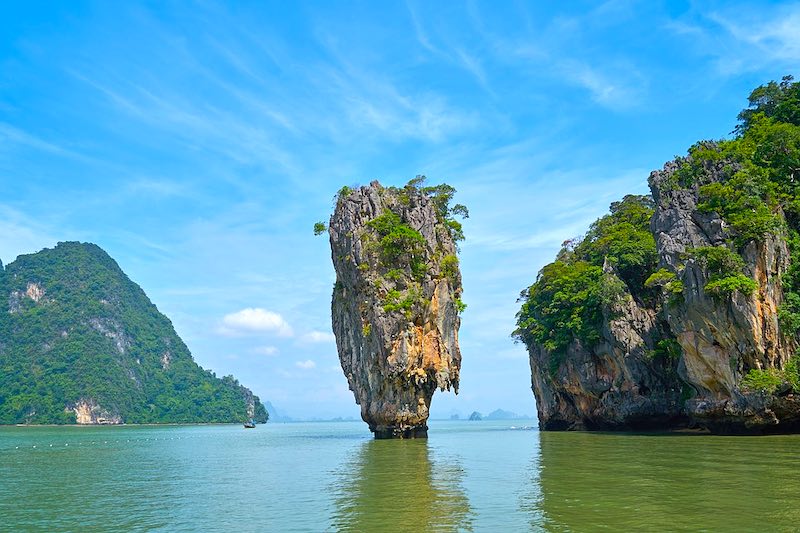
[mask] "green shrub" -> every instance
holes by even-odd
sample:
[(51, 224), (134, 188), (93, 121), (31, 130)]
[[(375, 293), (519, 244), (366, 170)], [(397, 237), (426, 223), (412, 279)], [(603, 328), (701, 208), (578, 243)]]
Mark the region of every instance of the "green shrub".
[(644, 284), (646, 288), (660, 287), (667, 293), (674, 297), (680, 296), (683, 294), (684, 286), (683, 282), (677, 278), (676, 273), (664, 268), (662, 268), (652, 274), (646, 279)]
[(727, 222), (733, 235), (735, 245), (740, 248), (753, 240), (762, 240), (766, 235), (778, 233), (782, 227), (781, 218), (767, 202), (768, 192), (771, 187), (768, 182), (765, 175), (750, 165), (745, 165), (743, 170), (739, 171), (725, 183), (710, 183), (699, 188), (698, 210), (707, 213), (715, 212)]
[(761, 369), (752, 369), (741, 379), (741, 387), (754, 391), (760, 391), (770, 393), (774, 393), (777, 389), (784, 381), (784, 376), (779, 370), (775, 369), (759, 370)]
[(676, 339), (670, 338), (657, 341), (653, 356), (666, 360), (675, 360), (679, 359), (682, 353), (682, 348), (679, 342)]
[(741, 273), (745, 265), (741, 256), (724, 246), (713, 246), (699, 247), (687, 250), (687, 255), (698, 261), (709, 273), (709, 280), (703, 288), (709, 293), (717, 297), (728, 296), (734, 292), (738, 292), (744, 295), (751, 295), (758, 287), (757, 282)]
[(601, 294), (601, 286), (602, 268), (583, 261), (571, 263), (557, 261), (544, 267), (541, 271), (536, 283), (521, 293), (520, 298), (523, 302), (521, 309), (517, 314), (517, 328), (512, 335), (530, 346), (535, 343), (552, 352), (562, 352), (576, 338), (591, 346), (600, 339), (599, 331), (602, 323)]
[(698, 142), (689, 148), (687, 157), (677, 159), (678, 167), (669, 180), (668, 189), (683, 189), (691, 187), (696, 184), (701, 184), (709, 178), (709, 168), (718, 166), (720, 162), (725, 161), (732, 163), (730, 155), (725, 153), (724, 149), (725, 143), (707, 140)]
[(314, 230), (314, 235), (317, 236), (327, 231), (327, 227), (326, 224), (320, 221), (321, 222), (316, 222), (314, 225), (313, 232)]
[(655, 241), (649, 229), (650, 221), (654, 211), (653, 201), (646, 196), (626, 195), (622, 201), (611, 203), (610, 213), (594, 222), (585, 236), (574, 248), (572, 255), (575, 259), (586, 261), (600, 267), (606, 262), (612, 266), (634, 296), (643, 296), (644, 282), (655, 269), (658, 257)]
[(782, 331), (788, 334), (796, 334), (800, 329), (800, 295), (794, 292), (786, 292), (783, 304), (779, 307), (778, 314), (779, 324)]
[(419, 290), (415, 288), (412, 288), (404, 293), (394, 289), (389, 291), (384, 298), (382, 307), (385, 312), (394, 312), (399, 311), (406, 312), (410, 312), (415, 305), (421, 303)]
[(752, 279), (742, 274), (738, 274), (730, 276), (713, 279), (705, 285), (705, 290), (715, 296), (729, 295), (734, 292), (738, 292), (744, 295), (751, 295), (757, 288), (757, 283)]
[(422, 254), (426, 243), (425, 239), (420, 233), (401, 221), (400, 217), (389, 209), (366, 224), (375, 231), (379, 238), (380, 255), (386, 265), (396, 265), (401, 264), (401, 259), (407, 258), (409, 263)]
[(599, 292), (600, 300), (603, 306), (608, 307), (615, 303), (620, 298), (625, 294), (626, 286), (624, 282), (612, 273), (603, 273), (600, 279)]
[(462, 298), (456, 298), (454, 301), (455, 306), (458, 313), (460, 314), (464, 312), (466, 310), (467, 306), (461, 299)]
[(456, 281), (458, 274), (459, 261), (457, 257), (452, 254), (448, 254), (443, 257), (440, 263), (441, 273), (453, 283)]
[(743, 388), (755, 391), (761, 391), (769, 393), (774, 393), (781, 385), (785, 384), (789, 385), (794, 392), (800, 392), (800, 356), (794, 354), (786, 363), (783, 369), (769, 368), (764, 370), (758, 369), (751, 369), (742, 379), (740, 384)]
[(671, 271), (664, 268), (662, 268), (657, 271), (651, 274), (645, 281), (645, 287), (651, 288), (655, 286), (662, 287), (676, 280), (677, 278), (675, 273)]
[(384, 277), (389, 280), (396, 281), (403, 279), (404, 274), (401, 269), (394, 268), (387, 271)]
[(469, 213), (467, 208), (461, 204), (450, 205), (456, 191), (455, 188), (445, 183), (433, 186), (424, 186), (427, 178), (423, 175), (418, 175), (407, 183), (404, 189), (407, 191), (412, 190), (417, 190), (429, 197), (433, 202), (439, 221), (444, 223), (454, 241), (458, 242), (464, 239), (464, 235), (462, 225), (453, 217), (458, 216), (464, 219), (469, 218)]
[(712, 274), (718, 274), (724, 276), (732, 275), (740, 272), (744, 267), (744, 262), (740, 255), (732, 251), (725, 246), (706, 246), (687, 249), (687, 255), (697, 261)]

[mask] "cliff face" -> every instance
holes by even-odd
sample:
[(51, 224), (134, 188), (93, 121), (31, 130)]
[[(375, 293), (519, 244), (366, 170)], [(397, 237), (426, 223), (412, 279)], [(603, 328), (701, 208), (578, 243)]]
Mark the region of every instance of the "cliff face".
[[(786, 382), (769, 392), (748, 386), (745, 377), (753, 370), (776, 376), (788, 366), (797, 346), (793, 338), (781, 333), (778, 316), (785, 297), (781, 279), (790, 267), (790, 254), (784, 229), (738, 245), (729, 224), (717, 212), (701, 208), (701, 190), (727, 182), (736, 168), (730, 161), (705, 162), (692, 183), (683, 184), (678, 170), (692, 158), (668, 162), (662, 170), (651, 173), (649, 181), (654, 205), (650, 226), (655, 245), (662, 290), (645, 298), (634, 298), (627, 286), (601, 305), (600, 341), (588, 344), (574, 338), (561, 356), (522, 335), (529, 348), (533, 388), (536, 398), (541, 429), (625, 429), (697, 426), (723, 433), (794, 431), (800, 427), (800, 398)], [(716, 255), (739, 267), (744, 279), (753, 281), (753, 290), (715, 291), (711, 282), (723, 276), (714, 265)], [(612, 268), (604, 264), (604, 284), (618, 280)], [(726, 281), (738, 272), (726, 272)], [(784, 220), (779, 208), (774, 217)]]
[(701, 185), (724, 183), (728, 177), (724, 162), (705, 166), (700, 180), (686, 188), (679, 186), (677, 177), (678, 165), (671, 161), (660, 171), (652, 172), (649, 182), (657, 207), (651, 226), (656, 239), (661, 266), (676, 275), (683, 285), (682, 301), (678, 304), (666, 305), (662, 313), (682, 351), (681, 378), (692, 387), (694, 394), (685, 404), (686, 412), (699, 424), (720, 432), (733, 432), (790, 428), (800, 420), (793, 394), (777, 397), (742, 388), (742, 380), (749, 370), (781, 369), (788, 363), (795, 349), (794, 342), (781, 334), (778, 319), (778, 311), (784, 299), (781, 278), (789, 268), (790, 256), (785, 233), (766, 234), (761, 240), (748, 242), (741, 251), (745, 276), (755, 281), (756, 288), (750, 295), (737, 291), (723, 295), (711, 293), (706, 289), (712, 277), (707, 264), (690, 253), (694, 249), (730, 246), (733, 240), (727, 224), (719, 214), (698, 210)]
[(541, 427), (547, 429), (670, 427), (688, 425), (722, 433), (800, 432), (800, 237), (800, 84), (788, 76), (757, 88), (749, 95), (749, 107), (740, 113), (733, 139), (699, 142), (649, 177), (651, 197), (628, 196), (611, 206), (611, 212), (594, 223), (582, 240), (567, 241), (554, 262), (542, 268), (535, 283), (523, 292), (514, 336), (528, 346)]
[(411, 185), (401, 189), (383, 187), (375, 181), (368, 186), (341, 192), (329, 226), (330, 241), (336, 277), (332, 300), (332, 323), (342, 368), (361, 411), (362, 418), (377, 438), (426, 437), (429, 408), (435, 389), (457, 391), (461, 358), (458, 341), (461, 280), (453, 236), (433, 198)]
[(540, 428), (546, 430), (595, 429), (642, 429), (685, 425), (686, 418), (682, 410), (681, 385), (677, 377), (675, 361), (654, 355), (658, 341), (665, 336), (656, 311), (640, 305), (626, 292), (603, 311), (603, 323), (600, 341), (588, 346), (577, 340), (571, 341), (561, 363), (556, 368), (552, 363), (553, 354), (541, 345), (532, 344), (529, 349), (532, 372), (532, 386), (536, 399)]
[(267, 415), (259, 399), (230, 376), (219, 378), (198, 366), (186, 346), (175, 332), (169, 319), (159, 312), (142, 290), (123, 273), (115, 261), (96, 245), (70, 242), (33, 254), (21, 256), (0, 271), (0, 392), (0, 424), (25, 423), (67, 423), (90, 424), (202, 422), (239, 422), (251, 418), (266, 422)]

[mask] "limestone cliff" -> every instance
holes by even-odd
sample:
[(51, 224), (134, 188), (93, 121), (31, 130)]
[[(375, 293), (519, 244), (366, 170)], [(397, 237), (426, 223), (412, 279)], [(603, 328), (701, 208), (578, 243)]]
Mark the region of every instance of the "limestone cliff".
[(532, 370), (532, 381), (541, 428), (547, 430), (582, 429), (642, 429), (680, 426), (686, 421), (681, 402), (681, 384), (677, 378), (675, 362), (670, 359), (656, 356), (658, 342), (665, 337), (664, 326), (655, 310), (638, 304), (626, 290), (614, 303), (603, 309), (603, 323), (599, 342), (588, 345), (576, 339), (570, 343), (561, 363), (554, 366), (552, 352), (539, 344), (530, 343), (530, 362)]
[[(541, 311), (533, 300), (538, 286), (549, 281), (547, 270), (522, 297), (527, 300), (519, 316), (521, 326), (515, 334), (528, 345), (541, 429), (613, 429), (666, 428), (693, 425), (724, 433), (793, 431), (800, 427), (800, 396), (796, 392), (797, 375), (792, 358), (797, 346), (794, 336), (782, 333), (778, 315), (785, 298), (782, 278), (791, 266), (783, 212), (776, 206), (771, 215), (777, 222), (773, 230), (748, 240), (738, 238), (730, 223), (704, 203), (704, 197), (718, 185), (728, 183), (736, 167), (730, 161), (704, 162), (696, 166), (692, 182), (684, 183), (679, 170), (693, 164), (692, 156), (672, 161), (650, 175), (653, 208), (649, 226), (658, 263), (651, 266), (647, 283), (637, 288), (630, 280), (623, 284), (606, 259), (596, 285), (610, 295), (597, 305), (600, 319), (591, 325), (599, 332), (592, 342), (584, 342), (576, 334), (560, 351), (547, 346), (522, 319)], [(563, 249), (561, 260), (578, 264)]]
[(717, 212), (704, 212), (698, 208), (701, 187), (728, 180), (724, 162), (706, 166), (691, 186), (681, 187), (677, 181), (678, 163), (670, 162), (660, 171), (653, 172), (649, 180), (656, 206), (651, 228), (656, 239), (661, 267), (674, 274), (684, 287), (680, 304), (666, 305), (662, 313), (682, 350), (681, 378), (695, 391), (685, 405), (686, 412), (699, 424), (721, 432), (779, 429), (782, 424), (786, 429), (800, 421), (799, 403), (793, 395), (773, 396), (742, 388), (742, 380), (751, 369), (781, 369), (788, 363), (795, 348), (794, 342), (780, 333), (778, 311), (784, 299), (781, 277), (788, 269), (790, 258), (785, 232), (770, 233), (741, 247), (744, 276), (755, 281), (755, 290), (748, 294), (735, 290), (729, 294), (717, 294), (707, 290), (713, 274), (707, 260), (693, 254), (692, 250), (735, 247), (729, 226)]
[(430, 403), (435, 389), (458, 391), (461, 357), (458, 341), (462, 288), (455, 241), (460, 235), (460, 225), (452, 219), (448, 204), (453, 188), (421, 187), (421, 179), (402, 188), (384, 188), (377, 181), (354, 190), (346, 188), (339, 193), (334, 214), (330, 219), (329, 234), (336, 279), (332, 300), (332, 322), (341, 364), (364, 420), (377, 438), (426, 437)]
[(679, 157), (649, 175), (650, 197), (629, 196), (611, 205), (611, 213), (596, 221), (583, 239), (566, 242), (555, 261), (543, 268), (534, 284), (523, 292), (514, 335), (528, 346), (541, 429), (622, 429), (696, 426), (723, 433), (793, 432), (800, 430), (800, 360), (796, 353), (800, 336), (800, 187), (795, 183), (800, 167), (800, 85), (787, 77), (754, 90), (731, 140), (695, 143), (686, 157)]

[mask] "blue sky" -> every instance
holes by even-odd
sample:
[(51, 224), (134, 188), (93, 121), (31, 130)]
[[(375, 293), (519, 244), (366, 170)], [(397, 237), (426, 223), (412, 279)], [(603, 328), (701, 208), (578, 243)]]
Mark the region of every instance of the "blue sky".
[(108, 251), (172, 321), (200, 364), (220, 375), (231, 373), (280, 410), (296, 417), (359, 416), (340, 368), (330, 328), (330, 294), (334, 279), (327, 240), (312, 236), (312, 223), (330, 216), (335, 192), (342, 186), (379, 181), (400, 186), (419, 173), (458, 188), (457, 201), (470, 207), (461, 258), (467, 308), (461, 328), (463, 359), (461, 394), (436, 393), (432, 408), (433, 417), (499, 408), (535, 414), (526, 351), (511, 340), (517, 297), (567, 238), (576, 237), (624, 193), (645, 193), (648, 173), (699, 139), (726, 136), (754, 86), (795, 72), (800, 60), (800, 4), (759, 2), (568, 2), (559, 7), (552, 2), (201, 2), (3, 2), (0, 8), (0, 257), (4, 262), (65, 240), (93, 241)]

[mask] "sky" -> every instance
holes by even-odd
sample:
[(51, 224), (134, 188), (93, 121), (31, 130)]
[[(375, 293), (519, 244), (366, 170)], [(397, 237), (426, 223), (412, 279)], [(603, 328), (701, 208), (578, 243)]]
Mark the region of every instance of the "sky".
[(535, 415), (527, 353), (511, 339), (520, 291), (530, 285), (564, 240), (578, 236), (616, 200), (629, 193), (646, 194), (648, 174), (699, 140), (728, 136), (753, 87), (800, 71), (800, 3), (619, 1), (597, 2), (409, 2), (0, 2), (0, 258), (5, 262), (69, 239), (96, 243), (107, 251), (172, 321), (199, 364), (221, 375), (232, 374), (282, 413), (298, 418), (358, 417), (359, 411), (340, 368), (331, 329), (330, 298), (335, 277), (326, 238), (313, 236), (313, 223), (330, 217), (336, 190), (376, 180), (400, 187), (419, 173), (457, 188), (456, 201), (469, 207), (461, 259), (465, 304), (460, 336), (463, 359), (459, 394), (436, 392), (431, 408), (432, 418), (502, 409)]

